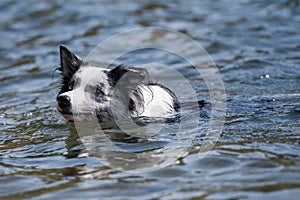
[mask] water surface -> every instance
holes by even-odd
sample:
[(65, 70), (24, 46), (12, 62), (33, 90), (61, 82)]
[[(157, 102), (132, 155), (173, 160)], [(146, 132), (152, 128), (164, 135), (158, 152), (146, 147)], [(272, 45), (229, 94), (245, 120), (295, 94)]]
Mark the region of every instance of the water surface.
[[(300, 149), (299, 145), (300, 93), (300, 45), (299, 41), (300, 29), (300, 9), (298, 0), (240, 1), (219, 0), (215, 1), (180, 1), (176, 0), (143, 2), (143, 1), (67, 1), (4, 1), (0, 2), (0, 33), (1, 39), (0, 58), (0, 195), (2, 199), (127, 199), (287, 199), (297, 199), (300, 194)], [(168, 28), (187, 34), (202, 44), (218, 66), (224, 82), (228, 99), (227, 115), (222, 135), (213, 150), (204, 159), (198, 159), (197, 151), (192, 148), (190, 152), (170, 166), (152, 172), (136, 174), (122, 172), (106, 166), (85, 152), (73, 124), (67, 123), (56, 110), (55, 98), (58, 91), (60, 76), (52, 71), (59, 65), (58, 45), (65, 44), (84, 57), (99, 43), (113, 34), (133, 28), (149, 27), (156, 26)], [(178, 57), (157, 51), (141, 51), (134, 56), (127, 54), (121, 60), (132, 65), (153, 61), (172, 66), (188, 78), (200, 99), (210, 100), (206, 85), (191, 66)], [(209, 118), (209, 107), (204, 107), (200, 126), (205, 128)], [(201, 131), (199, 131), (199, 142), (201, 143)], [(194, 146), (200, 145), (195, 141)]]

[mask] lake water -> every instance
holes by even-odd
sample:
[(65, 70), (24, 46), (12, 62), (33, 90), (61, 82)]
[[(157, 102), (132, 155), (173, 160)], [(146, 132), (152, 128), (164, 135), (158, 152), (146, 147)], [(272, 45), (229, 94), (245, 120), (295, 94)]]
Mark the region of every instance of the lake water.
[[(300, 38), (300, 4), (299, 0), (234, 1), (224, 0), (182, 1), (178, 0), (156, 1), (93, 1), (51, 1), (14, 1), (2, 0), (0, 4), (0, 34), (1, 38), (0, 57), (0, 199), (7, 199), (257, 199), (298, 199), (300, 194)], [(227, 98), (227, 113), (222, 133), (214, 147), (204, 158), (200, 158), (197, 149), (201, 144), (211, 116), (209, 103), (201, 109), (199, 127), (189, 132), (194, 139), (186, 153), (166, 167), (142, 173), (133, 173), (111, 168), (87, 153), (78, 135), (73, 123), (67, 123), (56, 110), (56, 96), (58, 92), (60, 75), (52, 72), (59, 64), (59, 45), (63, 44), (68, 46), (82, 57), (86, 57), (96, 45), (114, 34), (135, 28), (164, 27), (189, 35), (204, 47), (216, 64), (223, 79)], [(124, 55), (119, 60), (125, 63), (136, 65), (157, 62), (173, 67), (189, 80), (199, 99), (211, 102), (207, 86), (199, 74), (183, 58), (159, 51), (146, 50)], [(165, 144), (154, 140), (154, 144), (137, 143), (119, 140), (119, 146), (140, 155), (155, 151)], [(172, 130), (177, 129), (174, 124), (158, 136), (168, 142), (173, 140)], [(193, 58), (193, 48), (185, 51)], [(177, 83), (164, 73), (163, 78), (171, 80)], [(121, 41), (120, 45), (126, 46), (126, 41)], [(187, 118), (187, 123), (195, 119)]]

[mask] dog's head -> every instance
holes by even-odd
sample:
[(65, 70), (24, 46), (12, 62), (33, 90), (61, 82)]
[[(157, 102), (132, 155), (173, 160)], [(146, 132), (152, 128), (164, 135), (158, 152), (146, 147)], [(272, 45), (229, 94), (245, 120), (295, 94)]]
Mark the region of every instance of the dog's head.
[(57, 97), (57, 110), (68, 120), (73, 122), (75, 113), (79, 120), (90, 120), (92, 112), (96, 113), (99, 121), (106, 121), (111, 120), (115, 117), (112, 113), (112, 106), (116, 107), (121, 116), (127, 117), (136, 111), (142, 101), (137, 88), (140, 85), (149, 81), (149, 76), (147, 70), (140, 68), (130, 68), (122, 66), (117, 66), (112, 69), (103, 68), (92, 66), (82, 60), (81, 58), (64, 46), (60, 46), (60, 66), (58, 69), (62, 74), (62, 85)]

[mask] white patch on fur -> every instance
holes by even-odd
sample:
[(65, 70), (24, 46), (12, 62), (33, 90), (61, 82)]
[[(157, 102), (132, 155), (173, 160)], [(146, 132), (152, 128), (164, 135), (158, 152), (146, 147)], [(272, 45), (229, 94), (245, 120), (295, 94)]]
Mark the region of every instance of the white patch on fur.
[(144, 109), (139, 109), (138, 112), (140, 117), (170, 117), (170, 116), (175, 114), (175, 111), (173, 107), (173, 99), (171, 95), (164, 89), (158, 85), (151, 85), (149, 86), (142, 86), (140, 87), (142, 95), (143, 95), (144, 99)]
[(78, 72), (75, 73), (75, 77), (77, 77), (80, 81), (80, 86), (95, 85), (95, 86), (97, 85), (99, 80), (102, 81), (106, 81), (107, 79), (107, 75), (103, 72), (107, 70), (106, 69), (97, 67), (86, 66), (79, 69)]

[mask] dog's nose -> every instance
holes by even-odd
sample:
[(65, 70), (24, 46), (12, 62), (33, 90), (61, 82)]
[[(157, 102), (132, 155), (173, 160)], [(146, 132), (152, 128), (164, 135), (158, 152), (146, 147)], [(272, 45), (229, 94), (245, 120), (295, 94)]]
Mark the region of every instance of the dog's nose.
[(56, 98), (59, 107), (65, 109), (63, 108), (67, 108), (71, 106), (71, 101), (69, 96), (65, 95), (61, 95), (57, 97), (57, 100)]

